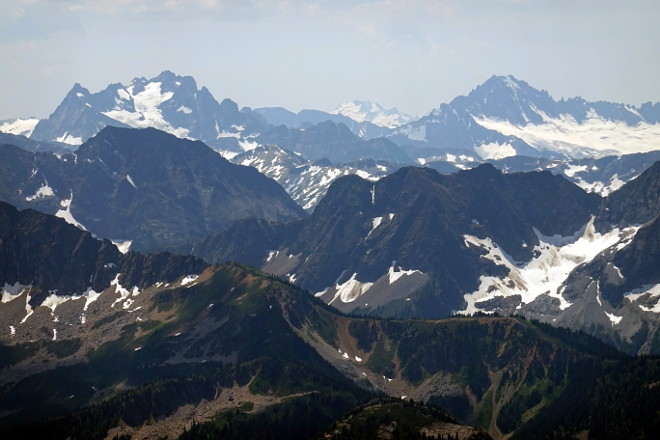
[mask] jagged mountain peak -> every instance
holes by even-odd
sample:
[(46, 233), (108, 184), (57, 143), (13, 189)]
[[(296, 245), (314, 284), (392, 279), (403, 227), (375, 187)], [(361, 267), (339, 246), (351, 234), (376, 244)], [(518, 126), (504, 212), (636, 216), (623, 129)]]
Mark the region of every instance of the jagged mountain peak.
[(65, 99), (70, 98), (80, 99), (87, 98), (90, 94), (89, 90), (81, 85), (81, 84), (76, 82), (67, 94), (65, 98)]
[(116, 83), (111, 84), (101, 91), (92, 94), (77, 83), (58, 108), (45, 120), (40, 121), (31, 136), (36, 140), (63, 142), (76, 147), (108, 125), (125, 126), (137, 128), (153, 127), (173, 134), (179, 137), (202, 140), (214, 149), (240, 152), (253, 147), (250, 134), (262, 132), (268, 127), (261, 117), (248, 110), (240, 112), (236, 103), (226, 98), (220, 104), (204, 86), (200, 91), (193, 76), (181, 76), (166, 69), (154, 78), (136, 77), (127, 85)]

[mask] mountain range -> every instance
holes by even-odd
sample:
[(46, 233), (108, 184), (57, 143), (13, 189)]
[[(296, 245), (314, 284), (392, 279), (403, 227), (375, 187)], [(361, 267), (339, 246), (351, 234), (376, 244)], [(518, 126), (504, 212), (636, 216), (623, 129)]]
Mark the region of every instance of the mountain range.
[[(193, 254), (210, 261), (240, 260), (286, 278), (309, 290), (329, 304), (345, 312), (382, 316), (439, 318), (454, 313), (494, 312), (523, 315), (588, 331), (630, 352), (657, 352), (659, 345), (657, 305), (659, 273), (657, 266), (657, 246), (653, 236), (660, 211), (657, 188), (660, 161), (606, 198), (584, 192), (581, 188), (546, 171), (504, 174), (488, 164), (446, 176), (428, 168), (405, 167), (375, 182), (351, 175), (336, 179), (310, 217), (291, 223), (275, 225), (250, 221), (240, 222), (193, 245)], [(592, 265), (608, 265), (608, 269), (589, 269)], [(634, 261), (624, 257), (636, 248)], [(602, 293), (608, 289), (618, 293), (606, 296)]]
[(101, 237), (120, 242), (131, 242), (134, 249), (163, 249), (173, 244), (201, 238), (228, 226), (235, 220), (251, 217), (262, 218), (272, 221), (298, 218), (305, 215), (279, 185), (252, 168), (232, 164), (201, 142), (182, 139), (152, 128), (135, 129), (107, 126), (72, 153), (30, 152), (11, 145), (0, 145), (0, 166), (2, 170), (0, 198), (20, 208), (28, 207), (59, 216)]
[[(269, 438), (313, 438), (327, 434), (338, 440), (368, 429), (393, 434), (409, 431), (404, 438), (422, 438), (431, 433), (476, 440), (489, 438), (487, 434), (462, 424), (479, 427), (495, 438), (560, 438), (585, 432), (597, 438), (644, 437), (657, 430), (657, 381), (660, 365), (655, 358), (630, 358), (588, 336), (521, 319), (509, 317), (459, 317), (443, 320), (384, 320), (353, 317), (339, 313), (296, 286), (240, 264), (209, 265), (197, 259), (166, 254), (122, 254), (109, 241), (101, 241), (58, 218), (30, 210), (19, 211), (4, 202), (0, 206), (3, 236), (0, 256), (18, 252), (27, 257), (6, 268), (0, 281), (5, 283), (1, 312), (0, 432), (4, 438), (100, 439), (105, 438), (255, 438), (269, 431)], [(71, 294), (53, 290), (69, 282), (34, 275), (79, 266), (79, 280), (90, 280), (86, 293)], [(438, 404), (453, 413), (457, 419), (436, 408)], [(410, 401), (427, 401), (427, 405), (404, 403)]]
[[(594, 192), (602, 196), (606, 196), (639, 175), (656, 161), (660, 159), (660, 150), (650, 152), (598, 158), (566, 159), (554, 159), (514, 156), (502, 159), (485, 161), (475, 154), (453, 153), (439, 154), (428, 161), (424, 161), (424, 167), (432, 168), (443, 174), (448, 174), (473, 168), (483, 163), (490, 163), (505, 173), (547, 170), (555, 174), (560, 175), (589, 192)], [(332, 162), (324, 159), (316, 160), (308, 160), (300, 154), (275, 145), (266, 145), (234, 156), (230, 159), (233, 163), (255, 167), (262, 173), (280, 183), (294, 200), (307, 211), (312, 211), (327, 191), (334, 179), (349, 174), (355, 174), (365, 179), (375, 181), (405, 166), (401, 163), (383, 160), (363, 159), (346, 163)]]
[[(152, 79), (136, 78), (126, 86), (116, 83), (97, 93), (91, 93), (79, 84), (75, 85), (50, 117), (35, 124), (35, 118), (2, 121), (0, 131), (28, 136), (35, 140), (78, 146), (107, 125), (138, 128), (155, 127), (179, 136), (200, 140), (229, 156), (281, 138), (271, 134), (258, 141), (254, 139), (282, 125), (291, 130), (305, 130), (322, 123), (343, 124), (357, 139), (368, 140), (384, 137), (404, 149), (410, 158), (426, 160), (448, 150), (477, 155), (482, 159), (498, 159), (515, 156), (574, 159), (646, 152), (660, 149), (660, 103), (647, 102), (639, 107), (603, 101), (590, 102), (578, 97), (556, 101), (549, 94), (511, 76), (493, 76), (464, 96), (459, 96), (419, 118), (410, 118), (394, 109), (386, 110), (374, 103), (363, 101), (342, 104), (331, 113), (317, 110), (305, 110), (295, 113), (280, 107), (267, 107), (254, 110), (246, 107), (239, 110), (238, 105), (229, 99), (218, 102), (205, 87), (198, 89), (194, 78), (165, 71)], [(317, 142), (307, 158), (312, 160), (328, 154), (323, 145), (339, 143), (344, 130), (326, 130), (322, 142)], [(371, 150), (371, 159), (391, 161), (390, 157), (375, 157)], [(291, 144), (279, 146), (291, 149)]]

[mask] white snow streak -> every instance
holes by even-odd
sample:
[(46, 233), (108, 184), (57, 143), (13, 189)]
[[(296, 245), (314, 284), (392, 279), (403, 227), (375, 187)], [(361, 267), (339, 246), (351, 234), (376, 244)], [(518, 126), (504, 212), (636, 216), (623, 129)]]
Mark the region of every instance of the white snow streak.
[(66, 222), (86, 231), (86, 228), (74, 218), (71, 212), (71, 206), (73, 198), (73, 194), (71, 191), (69, 199), (62, 200), (60, 203), (61, 209), (58, 210), (55, 215), (57, 217), (63, 218)]
[(136, 190), (137, 188), (137, 187), (133, 180), (129, 174), (126, 175), (126, 179)]

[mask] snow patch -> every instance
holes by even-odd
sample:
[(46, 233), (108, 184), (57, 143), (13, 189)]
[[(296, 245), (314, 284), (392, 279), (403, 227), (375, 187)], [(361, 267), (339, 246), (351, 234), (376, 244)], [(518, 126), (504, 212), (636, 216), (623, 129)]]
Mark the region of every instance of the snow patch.
[(118, 249), (122, 254), (126, 254), (130, 249), (131, 243), (132, 245), (132, 240), (111, 240), (112, 242)]
[[(80, 298), (80, 296), (76, 297), (70, 296), (60, 296), (55, 293), (51, 293), (50, 295), (45, 298), (41, 305), (47, 307), (51, 309), (51, 314), (54, 314), (56, 308), (61, 304), (68, 301), (68, 300)], [(51, 292), (53, 291), (48, 291)]]
[(625, 294), (623, 296), (631, 302), (635, 302), (641, 297), (647, 295), (651, 297), (660, 297), (660, 284), (656, 284), (654, 285), (646, 285)]
[(36, 200), (42, 198), (50, 197), (55, 195), (53, 189), (46, 183), (44, 183), (37, 191), (34, 195), (27, 197), (26, 196), (26, 201), (31, 201)]
[(177, 110), (177, 112), (181, 112), (185, 114), (191, 114), (192, 112), (193, 111), (189, 108), (185, 106), (181, 105)]
[(23, 285), (16, 281), (13, 285), (6, 283), (2, 289), (2, 295), (1, 302), (4, 303), (11, 301), (20, 296), (26, 289), (28, 290), (32, 288), (32, 285)]
[(587, 171), (587, 166), (585, 165), (574, 165), (572, 164), (567, 167), (567, 169), (562, 173), (569, 177), (574, 177), (576, 173)]
[(36, 118), (18, 119), (3, 121), (0, 125), (0, 132), (23, 136), (30, 137), (34, 129), (40, 120)]
[(423, 275), (423, 272), (416, 270), (403, 270), (400, 266), (396, 267), (396, 262), (393, 262), (392, 266), (388, 270), (389, 284), (392, 285), (404, 276), (410, 276), (416, 273)]
[(74, 146), (78, 146), (78, 145), (82, 144), (83, 141), (81, 137), (76, 137), (68, 134), (68, 132), (66, 132), (61, 136), (60, 136), (55, 139), (54, 140), (58, 142), (63, 143)]
[(507, 157), (514, 156), (518, 153), (516, 151), (509, 143), (501, 144), (494, 142), (487, 144), (483, 144), (479, 146), (474, 147), (475, 152), (484, 160), (493, 160), (502, 159)]
[(378, 227), (381, 223), (383, 219), (383, 217), (376, 217), (372, 219), (372, 227), (368, 234), (367, 234), (366, 238), (370, 238), (369, 237), (374, 230), (378, 228)]
[(336, 284), (336, 293), (333, 299), (328, 304), (332, 304), (338, 297), (342, 302), (347, 303), (354, 301), (369, 290), (373, 283), (362, 283), (356, 279), (358, 273), (354, 273), (349, 280), (341, 284)]
[(187, 285), (196, 281), (199, 276), (200, 275), (193, 274), (192, 275), (188, 275), (182, 279), (181, 283), (182, 287), (183, 285)]
[(267, 259), (266, 258), (266, 263), (268, 263), (279, 255), (279, 251), (277, 250), (272, 250), (270, 251), (269, 251)]
[(57, 217), (63, 218), (66, 222), (75, 226), (82, 230), (86, 231), (86, 228), (74, 218), (71, 212), (71, 206), (73, 198), (73, 194), (71, 191), (69, 199), (62, 200), (60, 203), (61, 209), (58, 210), (55, 215)]
[(120, 296), (113, 303), (110, 307), (114, 308), (115, 304), (119, 303), (123, 301), (131, 296), (137, 296), (140, 292), (139, 288), (135, 285), (130, 291), (122, 286), (119, 282), (119, 276), (122, 274), (117, 273), (115, 277), (111, 283), (111, 286), (115, 286), (116, 291)]
[(545, 236), (535, 229), (539, 242), (533, 252), (537, 257), (524, 264), (515, 261), (489, 238), (482, 239), (469, 235), (464, 235), (465, 245), (481, 248), (488, 252), (483, 257), (509, 270), (509, 274), (503, 278), (492, 276), (481, 276), (479, 290), (463, 296), (468, 306), (460, 313), (471, 314), (481, 310), (476, 307), (475, 303), (501, 296), (506, 297), (517, 295), (522, 296), (522, 303), (529, 304), (542, 294), (559, 299), (561, 311), (572, 305), (562, 297), (560, 289), (570, 273), (579, 265), (590, 261), (602, 251), (623, 241), (631, 241), (639, 227), (615, 229), (605, 234), (597, 233), (593, 225), (594, 217), (579, 231), (571, 237)]
[(621, 321), (623, 317), (621, 316), (617, 316), (613, 314), (606, 312), (605, 313), (611, 322), (612, 324), (612, 326), (618, 325)]

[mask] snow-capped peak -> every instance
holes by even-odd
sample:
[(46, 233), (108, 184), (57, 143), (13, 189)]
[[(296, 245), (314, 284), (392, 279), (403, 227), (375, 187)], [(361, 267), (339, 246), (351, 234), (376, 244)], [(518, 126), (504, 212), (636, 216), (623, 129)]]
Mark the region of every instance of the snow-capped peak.
[(342, 103), (330, 113), (335, 114), (340, 114), (348, 117), (358, 122), (362, 122), (367, 121), (379, 126), (393, 128), (404, 124), (410, 121), (412, 117), (406, 114), (400, 112), (395, 108), (385, 109), (379, 104), (370, 101), (366, 101), (354, 100), (356, 101)]

